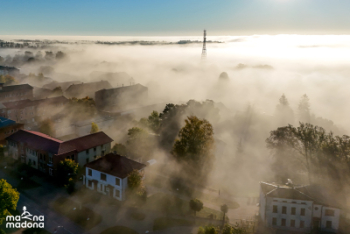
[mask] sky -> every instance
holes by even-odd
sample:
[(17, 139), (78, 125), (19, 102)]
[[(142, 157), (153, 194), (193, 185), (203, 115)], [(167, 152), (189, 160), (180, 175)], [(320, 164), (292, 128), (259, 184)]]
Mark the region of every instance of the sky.
[(266, 34), (350, 34), (350, 0), (344, 0), (176, 0), (172, 1), (164, 0), (36, 0), (0, 0), (1, 11), (0, 18), (0, 35), (57, 35), (126, 36), (130, 35), (137, 36), (182, 36), (196, 35), (204, 29), (208, 30), (208, 35), (243, 35)]

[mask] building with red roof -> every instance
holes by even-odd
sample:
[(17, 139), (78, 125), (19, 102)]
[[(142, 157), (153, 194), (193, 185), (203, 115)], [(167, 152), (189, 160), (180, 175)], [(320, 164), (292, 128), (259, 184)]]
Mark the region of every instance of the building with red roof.
[(112, 139), (103, 132), (94, 133), (67, 141), (62, 141), (45, 134), (39, 132), (24, 130), (20, 130), (6, 138), (9, 151), (9, 156), (13, 157), (14, 159), (30, 165), (36, 169), (53, 175), (56, 173), (58, 163), (67, 158), (71, 159), (77, 162), (81, 168), (83, 166), (87, 163), (105, 155), (110, 152)]

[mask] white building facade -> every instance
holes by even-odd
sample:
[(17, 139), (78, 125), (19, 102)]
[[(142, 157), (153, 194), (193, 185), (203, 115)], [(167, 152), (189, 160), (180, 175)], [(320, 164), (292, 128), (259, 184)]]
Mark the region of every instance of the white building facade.
[(85, 171), (85, 175), (83, 181), (86, 187), (118, 200), (123, 202), (126, 198), (126, 190), (128, 187), (128, 176), (133, 170), (137, 170), (142, 173), (144, 172), (145, 165), (135, 161), (119, 155), (112, 153), (110, 153), (96, 160), (86, 164)]
[(337, 233), (339, 228), (340, 213), (340, 209), (325, 204), (312, 197), (310, 191), (313, 191), (307, 186), (300, 186), (298, 187), (278, 185), (261, 182), (260, 191), (259, 212), (260, 220), (265, 227), (276, 229), (282, 229), (290, 231), (298, 231), (302, 233), (309, 233), (312, 229), (316, 229), (327, 232)]

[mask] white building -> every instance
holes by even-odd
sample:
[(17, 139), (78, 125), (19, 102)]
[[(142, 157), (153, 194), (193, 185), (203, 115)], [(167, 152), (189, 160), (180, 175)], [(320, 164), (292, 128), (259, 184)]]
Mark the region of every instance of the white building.
[(337, 233), (339, 228), (340, 210), (326, 194), (326, 191), (321, 189), (319, 186), (313, 186), (309, 185), (305, 186), (297, 186), (292, 184), (286, 185), (268, 184), (270, 183), (260, 182), (260, 191), (259, 212), (260, 220), (265, 227), (269, 228), (292, 231), (299, 231), (303, 233), (308, 233), (313, 229), (317, 229), (321, 231)]
[(135, 169), (143, 172), (146, 165), (116, 154), (110, 153), (103, 157), (91, 162), (86, 164), (86, 169), (85, 175), (83, 181), (87, 188), (94, 190), (116, 199), (122, 201), (126, 199), (125, 192), (128, 186), (127, 176)]

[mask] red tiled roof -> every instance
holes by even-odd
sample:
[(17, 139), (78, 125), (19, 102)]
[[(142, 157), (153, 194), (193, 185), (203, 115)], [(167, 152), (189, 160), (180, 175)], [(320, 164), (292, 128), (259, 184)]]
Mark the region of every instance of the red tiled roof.
[(143, 164), (117, 154), (110, 153), (96, 160), (86, 164), (85, 166), (92, 169), (112, 175), (113, 175), (120, 178), (126, 178), (134, 169), (139, 170), (140, 170), (147, 166)]
[(51, 137), (42, 133), (35, 132), (24, 130), (20, 130), (6, 138), (8, 140), (26, 143), (31, 148), (32, 148), (49, 152), (56, 154), (62, 141), (59, 140)]
[(103, 132), (98, 132), (96, 133), (95, 133), (80, 137), (67, 141), (63, 142), (60, 147), (58, 154), (61, 154), (75, 150), (78, 152), (81, 152), (88, 149), (105, 144), (109, 143), (113, 141), (110, 137)]
[(112, 142), (113, 140), (103, 132), (99, 132), (91, 134), (81, 137), (70, 140), (65, 142), (49, 136), (45, 134), (39, 132), (24, 130), (19, 130), (19, 131), (6, 138), (6, 139), (18, 142), (22, 142), (26, 144), (30, 147), (36, 149), (47, 151), (57, 155), (63, 154), (74, 151), (80, 152), (91, 148)]

